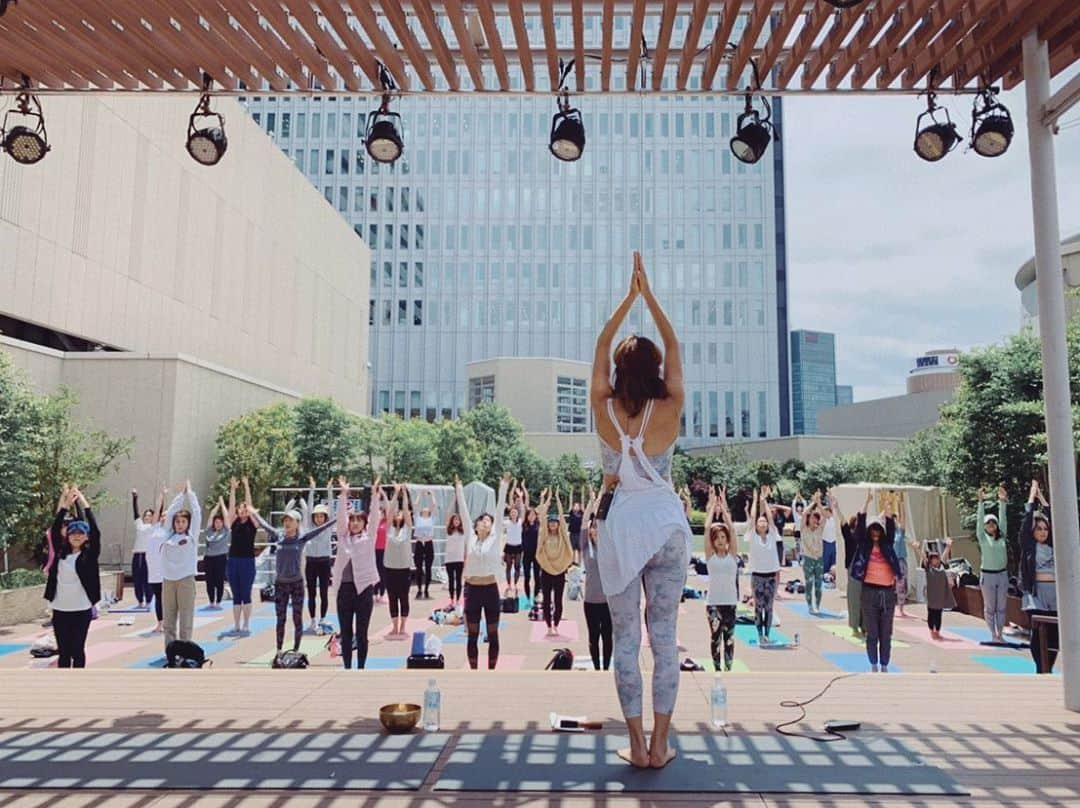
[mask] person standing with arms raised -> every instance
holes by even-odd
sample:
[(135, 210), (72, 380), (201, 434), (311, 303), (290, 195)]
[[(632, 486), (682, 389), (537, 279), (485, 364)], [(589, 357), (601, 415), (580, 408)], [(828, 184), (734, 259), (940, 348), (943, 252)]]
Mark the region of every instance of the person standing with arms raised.
[[(676, 625), (688, 562), (689, 526), (670, 478), (671, 462), (684, 402), (683, 374), (678, 340), (673, 327), (651, 289), (640, 254), (635, 252), (631, 287), (598, 336), (593, 366), (591, 401), (600, 440), (605, 492), (615, 492), (599, 529), (598, 568), (612, 616), (614, 632), (614, 668), (617, 691), (630, 734), (630, 749), (619, 750), (619, 756), (637, 768), (662, 768), (675, 756), (667, 737), (680, 683)], [(646, 616), (654, 666), (652, 690), (654, 721), (651, 739), (647, 742), (643, 722), (643, 683), (639, 660), (641, 644), (641, 597), (643, 584), (647, 590)], [(664, 343), (663, 353), (650, 339), (632, 335), (622, 340), (615, 349), (612, 369), (612, 342), (639, 295), (646, 304)]]

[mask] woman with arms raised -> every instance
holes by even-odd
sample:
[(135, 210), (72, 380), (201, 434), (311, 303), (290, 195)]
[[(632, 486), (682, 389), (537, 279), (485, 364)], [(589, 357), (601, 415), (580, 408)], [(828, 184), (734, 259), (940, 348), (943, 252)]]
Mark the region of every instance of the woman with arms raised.
[[(606, 492), (618, 486), (600, 529), (597, 566), (612, 615), (614, 634), (614, 668), (617, 691), (630, 734), (630, 748), (618, 753), (635, 767), (663, 767), (675, 756), (668, 744), (669, 727), (678, 692), (679, 664), (675, 628), (688, 565), (689, 526), (670, 478), (671, 461), (684, 401), (683, 376), (677, 335), (649, 285), (640, 254), (635, 252), (631, 286), (598, 338), (593, 367), (591, 402), (599, 435)], [(643, 684), (639, 661), (641, 642), (641, 597), (643, 584), (647, 590), (646, 616), (654, 666), (652, 690), (654, 722), (651, 740), (647, 742), (643, 722)], [(628, 336), (614, 350), (614, 373), (610, 346), (639, 294), (645, 302), (663, 340), (664, 352), (645, 337)]]
[(464, 609), (467, 631), (467, 656), (470, 669), (478, 670), (480, 623), (481, 619), (485, 620), (488, 639), (488, 670), (496, 669), (499, 653), (499, 625), (501, 608), (498, 578), (502, 570), (503, 540), (503, 516), (510, 479), (510, 474), (504, 474), (500, 482), (494, 515), (482, 512), (473, 522), (470, 515), (464, 491), (459, 478), (455, 480), (458, 509), (466, 526), (467, 533), (464, 572)]
[(372, 525), (379, 523), (382, 506), (382, 494), (379, 477), (372, 484), (369, 513), (351, 509), (349, 483), (343, 476), (338, 478), (340, 489), (336, 520), (338, 543), (333, 573), (337, 588), (337, 610), (340, 629), (340, 644), (344, 668), (351, 670), (353, 651), (355, 645), (358, 669), (365, 669), (368, 650), (368, 630), (373, 609), (375, 585), (378, 581)]

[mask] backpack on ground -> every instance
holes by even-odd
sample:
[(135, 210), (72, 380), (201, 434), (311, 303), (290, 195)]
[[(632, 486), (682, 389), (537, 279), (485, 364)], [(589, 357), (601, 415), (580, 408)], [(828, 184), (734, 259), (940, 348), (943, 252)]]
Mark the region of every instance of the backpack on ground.
[(504, 613), (515, 614), (519, 612), (519, 604), (516, 596), (511, 596), (509, 597), (505, 597), (501, 599), (501, 612)]
[(290, 650), (286, 650), (278, 653), (274, 658), (272, 664), (272, 668), (277, 669), (302, 669), (310, 667), (308, 656), (302, 652)]
[(260, 598), (262, 602), (271, 602), (275, 600), (275, 589), (273, 583), (269, 583), (260, 590)]
[(178, 668), (197, 669), (213, 663), (206, 658), (204, 650), (195, 642), (183, 640), (174, 640), (166, 647), (166, 668)]
[(531, 607), (528, 613), (528, 620), (534, 622), (542, 621), (541, 607), (539, 603), (534, 603)]
[(574, 661), (574, 655), (571, 649), (567, 648), (561, 648), (555, 650), (552, 658), (544, 669), (547, 670), (572, 670)]
[(36, 639), (29, 651), (30, 655), (35, 658), (49, 658), (58, 654), (58, 650), (56, 645), (55, 640), (52, 636), (46, 636)]

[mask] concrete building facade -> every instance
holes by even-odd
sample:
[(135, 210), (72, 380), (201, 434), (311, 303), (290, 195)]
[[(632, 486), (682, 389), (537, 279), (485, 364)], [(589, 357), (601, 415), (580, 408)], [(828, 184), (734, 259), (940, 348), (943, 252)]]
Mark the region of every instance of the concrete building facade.
[(66, 383), (80, 396), (78, 415), (95, 426), (134, 438), (133, 455), (105, 485), (122, 504), (104, 509), (102, 517), (108, 564), (125, 560), (132, 536), (126, 493), (134, 486), (150, 495), (158, 485), (190, 477), (201, 493), (213, 482), (213, 439), (219, 425), (233, 416), (275, 400), (310, 395), (332, 396), (350, 410), (367, 413), (367, 317), (369, 250), (232, 100), (215, 98), (213, 105), (226, 116), (230, 150), (215, 168), (201, 167), (185, 153), (184, 139), (194, 97), (65, 96), (42, 99), (54, 150), (35, 166), (21, 166), (3, 156), (0, 160), (0, 324), (2, 347), (44, 392)]
[(959, 367), (960, 351), (956, 349), (931, 350), (915, 359), (915, 365), (909, 372), (906, 382), (907, 393), (911, 394), (928, 392), (938, 390), (955, 390), (960, 382)]
[[(1080, 242), (1080, 232), (1062, 241), (1062, 264), (1064, 269), (1066, 290), (1072, 292), (1066, 296), (1066, 313), (1070, 318), (1080, 314)], [(1019, 269), (1015, 277), (1015, 284), (1021, 295), (1022, 325), (1037, 331), (1038, 307), (1035, 262), (1033, 257)]]
[(854, 404), (827, 409), (818, 413), (819, 433), (823, 435), (851, 437), (907, 438), (924, 429), (934, 426), (940, 418), (940, 408), (954, 397), (955, 391), (951, 389), (939, 389), (859, 402)]

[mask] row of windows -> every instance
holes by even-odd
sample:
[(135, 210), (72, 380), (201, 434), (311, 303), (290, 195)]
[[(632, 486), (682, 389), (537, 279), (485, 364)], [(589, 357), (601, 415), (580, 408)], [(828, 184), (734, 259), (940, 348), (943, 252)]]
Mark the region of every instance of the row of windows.
[(590, 413), (587, 392), (587, 384), (585, 378), (558, 376), (556, 390), (556, 431), (562, 433), (587, 433), (590, 427), (589, 419)]
[[(649, 222), (639, 228), (617, 225), (603, 228), (599, 237), (592, 224), (456, 225), (434, 226), (427, 229), (421, 224), (384, 224), (381, 229), (378, 224), (368, 223), (365, 243), (373, 249), (394, 250), (422, 249), (457, 251), (508, 250), (512, 251), (549, 250), (620, 252), (629, 247), (696, 252), (715, 252), (720, 249), (763, 250), (765, 245), (764, 226), (761, 222), (715, 225), (656, 223)], [(347, 208), (347, 188), (341, 187), (341, 207)], [(353, 230), (364, 239), (365, 235), (363, 225), (356, 224)], [(324, 190), (328, 201), (333, 201), (333, 187)], [(425, 241), (425, 232), (431, 237)]]
[[(383, 261), (381, 274), (377, 271), (378, 261), (372, 260), (369, 285), (373, 294), (382, 289), (422, 289), (427, 286), (433, 289), (467, 289), (473, 292), (491, 293), (541, 290), (611, 288), (614, 283), (622, 284), (625, 279), (622, 273), (609, 265), (582, 268), (557, 264), (535, 263), (453, 263), (397, 262), (397, 272), (392, 261)], [(673, 266), (659, 261), (653, 270), (654, 285), (659, 289), (680, 291), (689, 290), (696, 294), (716, 288), (763, 289), (765, 279), (763, 262), (677, 263)], [(705, 304), (698, 299), (693, 305), (699, 307)]]
[[(683, 414), (680, 432), (683, 437), (707, 437), (748, 438), (753, 437), (751, 419), (751, 391), (739, 391), (739, 409), (735, 409), (735, 392), (729, 391), (723, 392), (723, 411), (720, 407), (720, 391), (692, 391)], [(756, 437), (768, 437), (768, 399), (765, 391), (756, 391), (757, 402)]]

